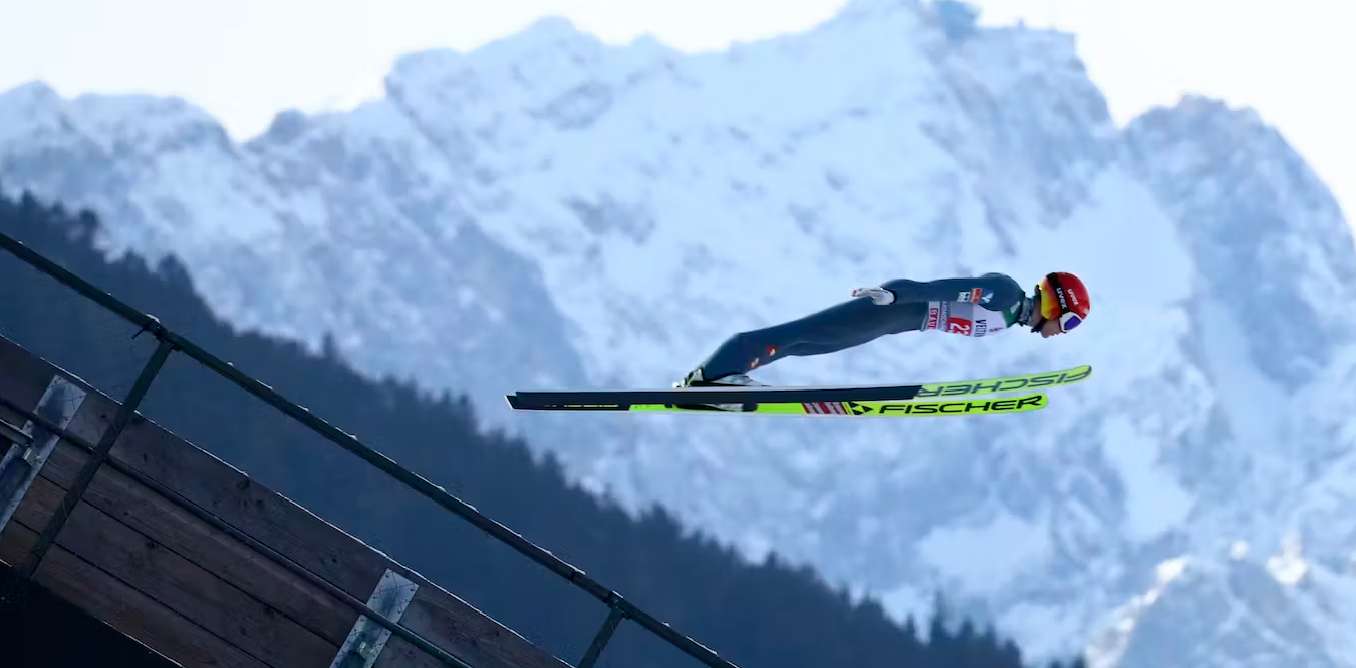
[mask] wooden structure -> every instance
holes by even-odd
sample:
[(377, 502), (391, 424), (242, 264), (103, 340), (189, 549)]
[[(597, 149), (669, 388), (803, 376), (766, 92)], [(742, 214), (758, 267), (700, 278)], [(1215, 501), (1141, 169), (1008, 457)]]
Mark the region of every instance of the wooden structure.
[[(139, 416), (130, 415), (102, 462), (95, 454), (122, 407), (79, 380), (0, 337), (0, 560), (110, 626), (184, 666), (278, 667), (455, 666), (526, 668), (567, 666), (465, 602), (254, 481), (244, 473)], [(50, 544), (36, 550), (53, 526)]]
[[(120, 405), (5, 340), (0, 348), (0, 554), (22, 582), (37, 580), (153, 647), (165, 646), (192, 665), (312, 665), (310, 653), (293, 656), (275, 647), (303, 630), (312, 634), (295, 641), (318, 652), (323, 642), (340, 643), (330, 667), (361, 668), (376, 665), (523, 666), (564, 665), (467, 605), (275, 494), (254, 484), (247, 476), (142, 419), (136, 411), (171, 354), (190, 359), (604, 604), (609, 612), (576, 667), (593, 668), (620, 625), (628, 621), (710, 668), (739, 668), (718, 653), (658, 619), (597, 580), (294, 402), (146, 314), (127, 305), (1, 231), (1, 249), (155, 338), (158, 345)], [(349, 623), (347, 635), (337, 637), (334, 617), (316, 617), (312, 605), (352, 611), (336, 616)], [(271, 595), (275, 587), (291, 587), (283, 598)], [(109, 586), (86, 593), (83, 586)], [(0, 596), (0, 607), (15, 599)]]

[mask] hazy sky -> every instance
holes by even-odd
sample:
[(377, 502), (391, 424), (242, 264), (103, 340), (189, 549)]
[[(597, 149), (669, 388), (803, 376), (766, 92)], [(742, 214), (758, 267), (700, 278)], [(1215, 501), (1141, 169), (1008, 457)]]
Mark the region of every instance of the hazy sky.
[[(238, 140), (259, 133), (277, 111), (291, 107), (312, 110), (342, 106), (379, 94), (381, 78), (397, 54), (435, 46), (466, 50), (515, 31), (540, 16), (561, 15), (607, 42), (624, 42), (645, 32), (680, 50), (707, 50), (788, 31), (804, 30), (831, 16), (846, 3), (840, 0), (219, 0), (15, 0), (0, 15), (0, 91), (33, 79), (45, 80), (63, 94), (139, 91), (182, 95), (216, 115)], [(1198, 92), (1255, 108), (1295, 144), (1344, 203), (1345, 211), (1356, 213), (1356, 98), (1351, 67), (1356, 63), (1356, 42), (1347, 35), (1356, 16), (1356, 4), (1347, 0), (978, 0), (986, 23), (1010, 23), (1022, 18), (1030, 25), (1052, 25), (1077, 34), (1080, 53), (1120, 123), (1154, 104), (1171, 104), (1182, 92)]]

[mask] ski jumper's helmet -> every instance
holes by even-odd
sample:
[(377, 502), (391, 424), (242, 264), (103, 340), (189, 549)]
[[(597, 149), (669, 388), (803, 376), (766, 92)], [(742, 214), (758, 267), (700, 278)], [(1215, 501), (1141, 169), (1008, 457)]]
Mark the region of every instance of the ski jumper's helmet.
[(1042, 320), (1058, 321), (1063, 332), (1068, 332), (1077, 327), (1087, 316), (1090, 310), (1090, 299), (1085, 286), (1077, 276), (1068, 272), (1053, 272), (1048, 274), (1038, 287), (1041, 296), (1040, 305)]

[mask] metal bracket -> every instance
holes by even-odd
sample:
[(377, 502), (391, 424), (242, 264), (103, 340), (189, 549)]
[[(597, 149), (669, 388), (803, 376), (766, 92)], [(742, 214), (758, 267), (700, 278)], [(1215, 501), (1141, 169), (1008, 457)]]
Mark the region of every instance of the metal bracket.
[(4, 420), (0, 420), (0, 438), (14, 445), (26, 448), (32, 443), (32, 437), (21, 429), (10, 424)]
[[(59, 435), (29, 421), (15, 434), (10, 434), (11, 425), (0, 423), (0, 432), (11, 444), (0, 458), (0, 532), (4, 529), (21, 503), (27, 491), (59, 440)], [(60, 376), (54, 376), (48, 385), (34, 412), (45, 421), (65, 430), (82, 404), (87, 395), (84, 390)]]
[[(330, 668), (371, 668), (379, 657), (391, 635), (390, 631), (372, 622), (365, 616), (360, 615), (352, 630), (332, 662)], [(367, 602), (367, 606), (392, 622), (398, 622), (418, 590), (418, 584), (388, 569), (384, 573)]]

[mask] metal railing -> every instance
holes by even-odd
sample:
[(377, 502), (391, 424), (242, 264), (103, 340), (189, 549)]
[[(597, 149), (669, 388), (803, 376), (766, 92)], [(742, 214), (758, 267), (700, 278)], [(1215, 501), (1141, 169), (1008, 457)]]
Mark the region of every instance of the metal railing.
[[(93, 302), (154, 336), (160, 343), (131, 390), (113, 424), (97, 444), (90, 447), (91, 459), (48, 524), (34, 549), (34, 556), (17, 570), (27, 580), (64, 523), (80, 494), (91, 480), (98, 465), (108, 460), (108, 453), (121, 430), (135, 412), (170, 354), (182, 353), (333, 443), (476, 527), (607, 605), (608, 613), (577, 668), (592, 668), (621, 622), (628, 619), (696, 660), (714, 668), (739, 668), (714, 651), (660, 621), (582, 571), (489, 517), (429, 480), (409, 470), (345, 432), (277, 393), (272, 387), (248, 375), (164, 326), (159, 320), (120, 301), (8, 235), (0, 232), (0, 248)], [(373, 613), (365, 606), (358, 612), (402, 636), (412, 633)], [(466, 665), (442, 651), (433, 653), (450, 665)], [(427, 641), (415, 643), (427, 648)]]

